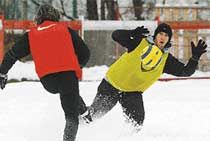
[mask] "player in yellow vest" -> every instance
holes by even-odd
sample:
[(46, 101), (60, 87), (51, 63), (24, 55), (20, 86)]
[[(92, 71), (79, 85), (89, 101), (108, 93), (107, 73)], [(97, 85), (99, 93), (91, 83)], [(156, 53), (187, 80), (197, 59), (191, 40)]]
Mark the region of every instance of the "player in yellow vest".
[(144, 106), (143, 104), (142, 93), (151, 86), (154, 82), (158, 80), (162, 73), (166, 73), (171, 74), (177, 76), (189, 76), (194, 73), (200, 57), (206, 50), (207, 45), (204, 40), (199, 40), (196, 46), (193, 42), (191, 42), (192, 50), (192, 56), (186, 65), (179, 61), (168, 52), (169, 47), (171, 47), (171, 43), (172, 31), (169, 25), (164, 23), (160, 23), (156, 29), (152, 41), (146, 34), (150, 33), (146, 28), (142, 27), (138, 27), (133, 30), (117, 30), (112, 33), (113, 40), (117, 42), (123, 46), (127, 48), (127, 52), (122, 55), (117, 61), (112, 64), (107, 72), (105, 77), (99, 85), (97, 94), (93, 102), (87, 111), (83, 114), (83, 118), (88, 122), (100, 117), (104, 115), (113, 108), (118, 101), (122, 105), (123, 111), (127, 117), (132, 123), (136, 129), (138, 131), (143, 123), (145, 115)]

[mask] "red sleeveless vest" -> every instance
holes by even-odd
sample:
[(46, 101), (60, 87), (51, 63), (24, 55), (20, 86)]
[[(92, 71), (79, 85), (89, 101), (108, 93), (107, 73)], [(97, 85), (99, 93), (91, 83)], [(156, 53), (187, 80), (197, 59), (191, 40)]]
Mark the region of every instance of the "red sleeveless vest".
[(30, 50), (35, 64), (35, 68), (37, 73), (39, 77), (40, 78), (48, 74), (64, 71), (75, 71), (78, 78), (80, 80), (82, 76), (82, 72), (79, 65), (77, 57), (75, 53), (72, 41), (71, 35), (68, 31), (67, 27), (61, 23), (57, 22), (46, 21), (43, 23), (33, 28), (29, 31), (29, 36)]

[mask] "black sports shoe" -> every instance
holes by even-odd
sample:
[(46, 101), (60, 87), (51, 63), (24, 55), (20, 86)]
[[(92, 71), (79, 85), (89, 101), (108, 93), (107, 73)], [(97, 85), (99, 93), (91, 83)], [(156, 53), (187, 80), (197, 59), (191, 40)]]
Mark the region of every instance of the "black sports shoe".
[(90, 123), (93, 121), (92, 118), (90, 110), (89, 109), (81, 115), (82, 119), (87, 123), (89, 124)]

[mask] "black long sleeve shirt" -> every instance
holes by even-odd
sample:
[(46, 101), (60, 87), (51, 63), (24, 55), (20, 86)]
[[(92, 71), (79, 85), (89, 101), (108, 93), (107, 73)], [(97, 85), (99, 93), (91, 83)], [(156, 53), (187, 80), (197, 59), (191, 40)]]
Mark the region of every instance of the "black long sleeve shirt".
[[(27, 31), (24, 35), (20, 37), (20, 38), (14, 45), (5, 55), (0, 68), (0, 73), (5, 74), (6, 74), (17, 60), (19, 60), (24, 57), (30, 54), (30, 49), (28, 33)], [(85, 66), (88, 61), (90, 56), (90, 52), (87, 46), (84, 42), (76, 32), (70, 28), (68, 28), (68, 30), (71, 35), (75, 52), (77, 56), (79, 63), (81, 67)]]
[[(175, 76), (191, 76), (195, 71), (198, 64), (198, 61), (196, 61), (191, 58), (186, 65), (181, 62), (176, 58), (169, 53), (168, 57), (166, 61), (166, 63), (164, 67), (163, 73), (171, 74)], [(136, 48), (139, 43), (140, 43), (142, 39), (141, 40), (142, 35), (137, 35), (133, 36), (133, 31), (135, 30), (115, 30), (112, 34), (112, 36), (113, 40), (117, 42), (124, 47), (127, 48), (128, 52), (130, 52)]]

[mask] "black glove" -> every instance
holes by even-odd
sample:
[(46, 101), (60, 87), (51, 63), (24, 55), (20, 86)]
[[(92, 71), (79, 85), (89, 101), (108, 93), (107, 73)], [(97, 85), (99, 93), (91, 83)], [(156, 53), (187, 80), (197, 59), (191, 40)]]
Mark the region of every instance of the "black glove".
[(199, 60), (202, 54), (206, 52), (207, 45), (206, 42), (201, 39), (200, 39), (198, 43), (197, 42), (197, 46), (195, 46), (195, 45), (192, 41), (191, 43), (192, 55), (192, 59), (196, 60), (197, 62)]
[(138, 27), (132, 31), (131, 35), (131, 39), (132, 37), (135, 38), (144, 38), (147, 36), (145, 35), (149, 33), (149, 30), (143, 26), (139, 27)]
[(8, 79), (7, 74), (1, 74), (0, 72), (0, 85), (1, 89), (4, 89), (7, 82), (7, 77)]

